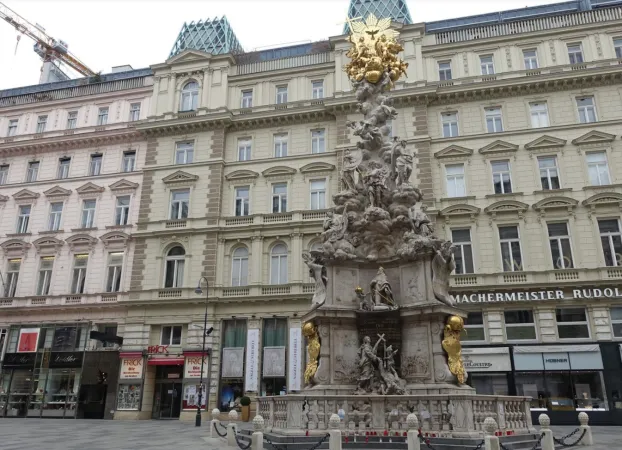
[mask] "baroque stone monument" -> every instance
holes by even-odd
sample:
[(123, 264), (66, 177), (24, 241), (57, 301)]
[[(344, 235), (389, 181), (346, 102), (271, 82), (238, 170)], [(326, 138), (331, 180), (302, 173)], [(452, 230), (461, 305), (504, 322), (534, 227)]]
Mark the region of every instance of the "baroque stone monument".
[(334, 205), (324, 221), (321, 249), (302, 255), (316, 284), (311, 309), (303, 318), (308, 350), (304, 393), (259, 399), (259, 411), (275, 432), (294, 433), (325, 429), (330, 415), (342, 410), (347, 427), (363, 431), (399, 428), (409, 413), (415, 412), (425, 428), (446, 433), (448, 437), (475, 436), (482, 430), (484, 417), (493, 414), (501, 428), (511, 426), (526, 432), (532, 427), (528, 399), (516, 397), (479, 396), (466, 384), (467, 374), (462, 363), (460, 339), (466, 313), (455, 308), (449, 295), (449, 275), (455, 269), (452, 244), (437, 235), (422, 203), (422, 192), (416, 185), (413, 163), (415, 154), (412, 143), (398, 137), (391, 138), (387, 121), (398, 117), (389, 91), (408, 67), (399, 57), (402, 47), (397, 41), (398, 33), (390, 28), (391, 21), (370, 16), (364, 21), (350, 23), (352, 47), (347, 55), (352, 60), (345, 68), (353, 85), (358, 108), (364, 119), (347, 124), (359, 139), (355, 147), (344, 149), (341, 173), (341, 190), (333, 196)]

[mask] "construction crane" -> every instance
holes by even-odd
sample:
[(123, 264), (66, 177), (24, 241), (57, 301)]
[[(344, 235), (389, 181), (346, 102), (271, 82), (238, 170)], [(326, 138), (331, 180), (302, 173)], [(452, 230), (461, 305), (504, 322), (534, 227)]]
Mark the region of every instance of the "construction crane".
[[(35, 41), (34, 51), (41, 56), (44, 63), (41, 72), (40, 84), (46, 82), (47, 76), (45, 72), (46, 63), (55, 67), (53, 63), (57, 61), (65, 64), (84, 76), (93, 76), (97, 74), (89, 68), (76, 57), (69, 52), (67, 43), (61, 40), (57, 40), (48, 35), (43, 27), (37, 24), (34, 25), (0, 1), (0, 18), (3, 19), (15, 28), (18, 32), (26, 35)], [(61, 74), (68, 78), (62, 71)]]

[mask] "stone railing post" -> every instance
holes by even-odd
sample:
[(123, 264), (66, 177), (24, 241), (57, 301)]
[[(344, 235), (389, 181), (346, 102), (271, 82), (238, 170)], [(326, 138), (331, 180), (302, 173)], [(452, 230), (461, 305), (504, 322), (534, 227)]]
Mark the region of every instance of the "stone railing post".
[(541, 428), (540, 431), (544, 436), (541, 442), (541, 450), (555, 450), (555, 446), (553, 437), (553, 433), (550, 427), (550, 420), (549, 416), (545, 414), (541, 414), (538, 419)]
[(211, 424), (210, 433), (210, 437), (213, 438), (219, 438), (219, 436), (216, 431), (216, 428), (220, 422), (219, 419), (220, 411), (218, 408), (214, 408), (211, 413), (212, 417)]
[(254, 417), (253, 422), (253, 429), (254, 431), (251, 438), (251, 450), (263, 450), (263, 436), (264, 420), (262, 416), (258, 414)]
[(231, 410), (228, 415), (229, 419), (229, 422), (227, 426), (227, 445), (231, 447), (237, 447), (237, 443), (235, 437), (236, 432), (234, 420), (235, 422), (238, 418), (238, 414), (236, 410)]
[(419, 422), (417, 417), (415, 413), (411, 413), (406, 417), (407, 425), (407, 450), (420, 450), (420, 441), (418, 435)]
[(485, 450), (500, 450), (500, 444), (499, 437), (495, 436), (495, 432), (498, 428), (497, 422), (491, 417), (487, 417), (484, 422), (483, 426), (485, 434), (484, 438), (485, 444)]
[(337, 414), (331, 414), (329, 421), (329, 428), (330, 426), (329, 435), (329, 450), (342, 450), (341, 434), (340, 425), (341, 420)]
[[(593, 440), (591, 428), (588, 424), (589, 420), (588, 414), (584, 412), (580, 412), (578, 417), (580, 424), (580, 430), (579, 434), (584, 436), (581, 440), (578, 445), (585, 446), (593, 446)], [(583, 435), (584, 431), (586, 433)]]

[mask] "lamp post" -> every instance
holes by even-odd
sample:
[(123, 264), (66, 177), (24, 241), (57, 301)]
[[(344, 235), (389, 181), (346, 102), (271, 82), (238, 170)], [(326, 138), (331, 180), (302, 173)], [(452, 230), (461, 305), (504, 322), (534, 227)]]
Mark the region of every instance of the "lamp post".
[(208, 299), (209, 291), (209, 284), (207, 278), (203, 276), (199, 281), (195, 292), (198, 296), (203, 293), (201, 286), (201, 282), (204, 281), (206, 286), (205, 309), (203, 331), (203, 337), (202, 341), (200, 382), (199, 387), (197, 411), (195, 422), (195, 426), (200, 427), (201, 425), (201, 410), (203, 394), (203, 375), (205, 359), (205, 347), (207, 334), (210, 334), (213, 329), (207, 330)]

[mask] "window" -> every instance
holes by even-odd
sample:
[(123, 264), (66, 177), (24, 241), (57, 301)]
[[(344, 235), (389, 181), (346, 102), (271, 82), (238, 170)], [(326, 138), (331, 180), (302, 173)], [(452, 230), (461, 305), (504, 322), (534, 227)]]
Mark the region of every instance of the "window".
[[(613, 333), (614, 337), (618, 337), (618, 338), (622, 337), (622, 307), (612, 307), (610, 311)], [(0, 349), (1, 352), (1, 346)]]
[(556, 316), (558, 335), (560, 339), (590, 338), (590, 336), (586, 312), (584, 308), (558, 308), (556, 311)]
[(530, 111), (532, 129), (533, 128), (549, 127), (549, 121), (547, 104), (545, 101), (540, 103), (530, 103)]
[(501, 107), (494, 107), (492, 108), (486, 108), (485, 111), (486, 122), (487, 128), (487, 132), (490, 133), (503, 132), (503, 128), (502, 115)]
[(533, 340), (537, 339), (536, 329), (533, 312), (532, 310), (512, 310), (504, 312), (506, 336), (507, 340)]
[(509, 161), (492, 161), (491, 164), (494, 190), (495, 194), (507, 194), (512, 192), (512, 187), (510, 169), (510, 165)]
[(557, 158), (554, 156), (547, 156), (545, 157), (538, 157), (538, 164), (540, 175), (541, 185), (543, 190), (551, 190), (560, 189), (560, 183), (558, 170), (557, 163)]
[(95, 154), (90, 155), (89, 171), (89, 176), (96, 176), (100, 175), (102, 166), (103, 155), (99, 153)]
[(607, 185), (611, 183), (609, 173), (606, 152), (592, 152), (590, 153), (586, 153), (586, 159), (588, 168), (588, 172), (591, 185), (598, 186), (603, 185)]
[(42, 133), (45, 131), (47, 123), (48, 116), (46, 115), (41, 115), (43, 116), (38, 116), (36, 128), (36, 133)]
[(277, 183), (272, 185), (272, 213), (282, 213), (287, 211), (287, 183)]
[(455, 164), (451, 165), (446, 165), (445, 168), (446, 173), (447, 193), (447, 197), (462, 197), (466, 195), (465, 181), (464, 164)]
[(54, 202), (56, 203), (51, 203), (48, 224), (48, 231), (58, 231), (60, 228), (62, 216), (63, 206), (63, 202)]
[(54, 257), (48, 257), (42, 257), (40, 261), (36, 293), (37, 296), (47, 296), (49, 293), (52, 273), (54, 261)]
[(67, 120), (67, 124), (66, 128), (70, 130), (76, 128), (77, 126), (78, 111), (71, 111), (69, 112), (68, 113)]
[(326, 180), (322, 179), (323, 180), (310, 180), (310, 209), (315, 210), (322, 209), (326, 209)]
[(319, 130), (314, 130), (311, 132), (312, 150), (312, 154), (323, 153), (326, 151), (325, 142), (325, 132), (324, 128)]
[(247, 161), (251, 160), (252, 140), (249, 138), (238, 139), (238, 161)]
[(442, 123), (443, 137), (447, 138), (450, 137), (454, 137), (459, 136), (458, 126), (458, 122), (457, 113), (453, 112), (447, 113), (441, 113)]
[(171, 200), (170, 219), (173, 220), (185, 219), (188, 217), (189, 209), (189, 197), (190, 191), (187, 189), (183, 190), (177, 190), (171, 192)]
[(599, 232), (606, 266), (622, 266), (622, 234), (620, 231), (620, 227), (619, 220), (615, 219), (606, 219), (602, 220), (598, 220)]
[(494, 67), (493, 56), (491, 55), (487, 55), (483, 56), (480, 56), (480, 60), (481, 74), (484, 75), (493, 75), (495, 72)]
[(531, 49), (527, 50), (523, 50), (523, 55), (525, 67), (526, 71), (527, 70), (537, 69), (539, 67), (538, 62), (537, 55), (537, 51), (534, 49)]
[(519, 271), (523, 270), (519, 233), (518, 226), (504, 226), (499, 228), (499, 233), (503, 270), (504, 272)]
[(130, 106), (129, 122), (135, 121), (138, 121), (140, 117), (141, 103), (131, 103)]
[(451, 64), (448, 60), (444, 62), (440, 62), (438, 63), (439, 73), (439, 80), (441, 81), (452, 80)]
[(316, 81), (312, 81), (312, 99), (320, 99), (324, 97), (324, 84), (323, 80), (318, 80)]
[(232, 286), (244, 286), (248, 285), (248, 271), (249, 253), (247, 247), (239, 247), (233, 252), (232, 259)]
[(288, 134), (275, 134), (274, 137), (274, 157), (286, 157), (288, 150)]
[(452, 241), (454, 245), (455, 273), (460, 274), (474, 273), (473, 258), (470, 229), (454, 229), (452, 232)]
[(121, 196), (116, 198), (115, 217), (115, 225), (121, 226), (123, 225), (127, 225), (129, 220), (130, 204), (130, 196), (128, 195), (126, 196)]
[(60, 158), (59, 161), (57, 176), (58, 179), (64, 179), (68, 178), (69, 174), (69, 170), (71, 161), (71, 158)]
[(17, 134), (18, 120), (19, 119), (13, 119), (9, 121), (7, 133), (7, 137), (15, 136)]
[(597, 121), (596, 110), (595, 108), (594, 97), (588, 97), (576, 98), (578, 112), (580, 123), (592, 123)]
[(94, 222), (96, 207), (96, 200), (94, 199), (83, 200), (81, 223), (81, 228), (94, 228)]
[(123, 252), (114, 252), (108, 254), (108, 264), (106, 286), (106, 292), (120, 292), (122, 270), (124, 254)]
[(71, 294), (80, 294), (84, 293), (85, 285), (86, 274), (88, 262), (88, 254), (78, 254), (74, 255), (73, 270), (72, 282), (71, 289)]
[(189, 81), (183, 86), (181, 94), (181, 100), (180, 111), (192, 111), (197, 109), (198, 103), (198, 93), (199, 87), (197, 81)]
[(161, 336), (161, 345), (167, 346), (170, 345), (177, 346), (181, 345), (182, 326), (163, 326)]
[(287, 103), (288, 99), (288, 90), (287, 86), (277, 86), (276, 89), (276, 104), (280, 104)]
[(549, 237), (549, 241), (553, 265), (554, 269), (569, 269), (574, 267), (573, 260), (570, 237), (567, 223), (548, 223), (547, 225)]
[(583, 63), (583, 56), (582, 51), (581, 44), (568, 44), (567, 46), (569, 59), (569, 63), (572, 64), (578, 64)]
[(122, 171), (125, 172), (132, 172), (135, 170), (136, 158), (136, 151), (132, 150), (128, 151), (123, 152), (123, 164)]
[(31, 205), (20, 205), (18, 211), (18, 219), (16, 233), (22, 234), (28, 232), (29, 221), (31, 212)]
[(175, 164), (188, 164), (193, 162), (194, 150), (194, 142), (176, 142), (176, 147)]
[(109, 109), (108, 107), (101, 107), (103, 108), (99, 108), (98, 114), (97, 125), (100, 126), (105, 125), (107, 124)]
[(484, 325), (483, 312), (469, 312), (467, 318), (465, 322), (464, 331), (461, 337), (461, 341), (485, 341), (486, 339)]
[(178, 288), (183, 286), (183, 279), (185, 260), (185, 251), (181, 246), (177, 246), (168, 251), (166, 258), (165, 275), (165, 288)]
[(8, 177), (9, 165), (0, 165), (0, 185), (2, 185), (6, 184)]
[(38, 172), (40, 163), (38, 161), (28, 162), (28, 164), (26, 182), (33, 182), (37, 181), (38, 176)]
[(21, 265), (21, 259), (8, 259), (8, 265), (6, 274), (6, 278), (4, 282), (4, 297), (14, 297), (16, 293), (17, 284)]
[(614, 39), (613, 41), (615, 52), (616, 58), (621, 59), (622, 59), (622, 38), (617, 38), (619, 39)]
[(253, 104), (253, 91), (251, 90), (244, 90), (242, 91), (241, 104), (241, 108), (252, 108)]
[(249, 196), (250, 192), (250, 186), (241, 186), (235, 188), (235, 216), (246, 216), (250, 214)]
[(286, 284), (288, 281), (288, 276), (287, 247), (283, 244), (277, 244), (272, 248), (271, 253), (270, 278), (270, 284), (276, 285), (277, 284)]

